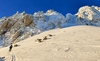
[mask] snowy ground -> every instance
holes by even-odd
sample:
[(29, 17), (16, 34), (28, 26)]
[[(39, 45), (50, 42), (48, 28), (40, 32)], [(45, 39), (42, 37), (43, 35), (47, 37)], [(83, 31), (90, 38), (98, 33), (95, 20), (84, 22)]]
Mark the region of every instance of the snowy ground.
[[(11, 52), (8, 52), (9, 48), (10, 47), (1, 48), (0, 51), (0, 57), (5, 57), (5, 61), (12, 61), (10, 60), (15, 61), (100, 61), (100, 27), (86, 26), (72, 26), (74, 27), (70, 27), (62, 29), (57, 29), (44, 32), (40, 34), (27, 39), (17, 43), (19, 45), (18, 47), (14, 47)], [(44, 42), (38, 43), (36, 43), (35, 40), (39, 38), (39, 39), (43, 38), (43, 37), (48, 35), (49, 34), (53, 35), (52, 37), (48, 37), (48, 39), (43, 41)]]

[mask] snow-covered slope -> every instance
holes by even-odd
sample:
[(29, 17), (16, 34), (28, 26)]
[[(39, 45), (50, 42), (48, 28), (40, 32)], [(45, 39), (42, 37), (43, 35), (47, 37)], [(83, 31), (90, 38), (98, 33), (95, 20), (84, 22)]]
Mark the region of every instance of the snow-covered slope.
[(100, 18), (99, 20), (100, 16), (99, 18), (100, 14), (100, 8), (95, 6), (89, 7), (90, 6), (85, 6), (80, 8), (78, 13), (74, 15), (70, 14), (71, 13), (66, 14), (66, 17), (62, 15), (63, 14), (57, 12), (53, 10), (49, 10), (45, 13), (42, 11), (37, 12), (32, 15), (31, 14), (27, 14), (24, 12), (20, 13), (18, 12), (12, 16), (8, 17), (4, 17), (0, 19), (0, 34), (1, 36), (0, 35), (1, 42), (0, 40), (0, 45), (7, 46), (11, 43), (15, 43), (25, 39), (31, 37), (44, 31), (45, 31), (58, 28), (63, 28), (71, 26), (80, 25), (87, 25), (100, 26)]
[[(72, 27), (65, 28), (61, 29), (57, 29), (48, 31), (46, 31), (38, 35), (36, 35), (30, 38), (27, 38), (27, 39), (17, 43), (17, 45), (20, 45), (16, 47), (13, 47), (11, 52), (7, 52), (9, 51), (9, 46), (4, 48), (1, 48), (0, 51), (0, 57), (4, 57), (5, 61), (100, 61), (100, 29), (99, 27), (89, 26), (74, 26)], [(36, 43), (35, 40), (38, 39), (42, 39), (43, 37), (49, 35), (47, 34), (51, 34), (53, 36), (51, 37), (47, 37), (47, 40), (42, 40), (44, 41), (40, 43)]]

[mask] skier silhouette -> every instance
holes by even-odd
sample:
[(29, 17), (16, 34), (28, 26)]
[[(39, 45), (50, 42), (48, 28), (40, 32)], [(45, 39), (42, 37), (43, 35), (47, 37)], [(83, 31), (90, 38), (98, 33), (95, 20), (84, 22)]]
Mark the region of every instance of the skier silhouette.
[(11, 45), (9, 48), (9, 52), (11, 52), (13, 45), (12, 47), (12, 42)]

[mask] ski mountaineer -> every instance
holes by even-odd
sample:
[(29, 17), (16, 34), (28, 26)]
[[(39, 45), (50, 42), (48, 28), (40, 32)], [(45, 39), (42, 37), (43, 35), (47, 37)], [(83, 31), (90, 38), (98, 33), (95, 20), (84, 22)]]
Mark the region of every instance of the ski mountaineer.
[(9, 52), (11, 52), (13, 45), (12, 47), (12, 42), (11, 45), (9, 48)]

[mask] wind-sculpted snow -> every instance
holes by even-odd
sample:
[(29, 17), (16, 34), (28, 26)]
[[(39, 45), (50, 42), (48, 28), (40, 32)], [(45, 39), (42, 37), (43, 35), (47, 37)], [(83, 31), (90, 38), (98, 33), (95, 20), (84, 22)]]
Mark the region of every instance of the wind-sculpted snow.
[(8, 17), (4, 17), (0, 19), (0, 35), (2, 36), (0, 36), (3, 46), (7, 46), (11, 43), (15, 43), (30, 37), (40, 33), (44, 31), (45, 31), (58, 28), (63, 28), (71, 26), (79, 25), (100, 26), (100, 7), (95, 6), (89, 7), (90, 6), (85, 6), (80, 8), (78, 13), (74, 15), (73, 15), (70, 13), (66, 14), (66, 16), (62, 15), (62, 14), (57, 12), (53, 10), (48, 10), (45, 14), (43, 11), (35, 12), (32, 16), (31, 14), (27, 14), (24, 12), (20, 13), (18, 12), (12, 16)]

